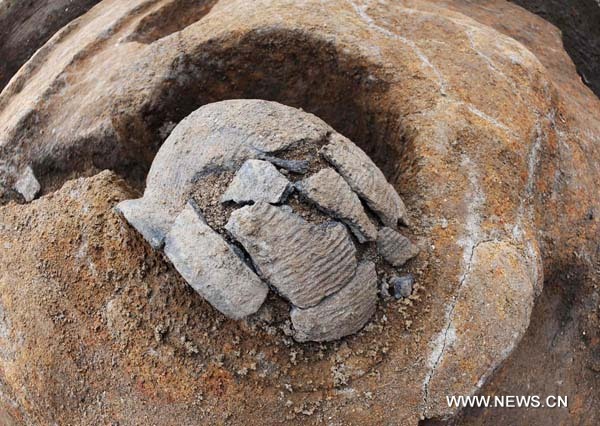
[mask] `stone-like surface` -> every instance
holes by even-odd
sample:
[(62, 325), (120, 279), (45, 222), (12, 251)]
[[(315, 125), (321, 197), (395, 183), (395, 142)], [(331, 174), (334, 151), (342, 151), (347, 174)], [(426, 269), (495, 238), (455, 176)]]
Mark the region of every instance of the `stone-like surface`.
[(360, 200), (343, 178), (331, 168), (326, 168), (311, 176), (295, 184), (298, 191), (305, 197), (326, 213), (346, 223), (361, 243), (368, 241), (374, 241), (377, 237), (377, 229), (365, 212)]
[(348, 139), (340, 135), (334, 135), (329, 142), (321, 151), (326, 160), (334, 166), (352, 188), (380, 218), (385, 225), (392, 227), (396, 227), (399, 221), (406, 222), (406, 207), (395, 189), (389, 184), (381, 171), (365, 153)]
[(377, 276), (374, 263), (366, 261), (359, 264), (356, 270), (356, 274), (346, 286), (336, 293), (328, 297), (315, 306), (307, 309), (293, 308), (291, 312), (291, 316), (294, 332), (294, 338), (300, 342), (311, 341), (318, 341), (318, 342), (335, 340), (354, 333), (361, 329), (374, 314), (377, 302)]
[(394, 291), (394, 296), (396, 299), (407, 298), (412, 294), (414, 282), (415, 282), (413, 274), (406, 274), (398, 277), (394, 277), (389, 281)]
[(356, 250), (348, 232), (342, 224), (332, 222), (320, 225), (310, 224), (297, 215), (275, 206), (260, 202), (250, 206), (244, 207), (233, 212), (226, 228), (244, 247), (251, 257), (259, 274), (283, 296), (296, 306), (304, 308), (314, 306), (327, 296), (334, 293), (347, 284), (355, 273), (357, 263), (355, 254)]
[(409, 260), (418, 255), (419, 251), (418, 247), (407, 238), (391, 228), (383, 227), (379, 231), (377, 237), (377, 249), (379, 254), (389, 263), (395, 267), (399, 267), (405, 264)]
[(31, 202), (36, 197), (39, 192), (41, 188), (39, 183), (31, 167), (27, 167), (23, 172), (20, 177), (15, 184), (15, 190), (21, 194), (27, 202)]
[(259, 160), (247, 160), (236, 173), (231, 183), (221, 198), (221, 202), (233, 201), (237, 203), (259, 202), (260, 201), (268, 203), (276, 204), (284, 202), (292, 188), (290, 183), (270, 162)]
[(176, 219), (165, 240), (165, 253), (178, 271), (188, 283), (214, 307), (227, 316), (233, 319), (240, 319), (255, 313), (260, 307), (266, 298), (268, 291), (267, 285), (259, 279), (235, 252), (220, 236), (207, 225), (192, 205), (188, 203)]

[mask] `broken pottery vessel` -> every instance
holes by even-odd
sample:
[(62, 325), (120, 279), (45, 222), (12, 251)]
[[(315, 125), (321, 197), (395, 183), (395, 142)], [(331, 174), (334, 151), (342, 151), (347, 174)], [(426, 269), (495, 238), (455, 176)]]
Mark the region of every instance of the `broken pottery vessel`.
[[(375, 313), (379, 285), (377, 269), (394, 270), (418, 253), (416, 246), (396, 231), (399, 224), (407, 222), (407, 211), (399, 195), (372, 160), (355, 144), (312, 115), (277, 103), (258, 100), (232, 100), (207, 105), (194, 112), (177, 126), (158, 153), (150, 171), (144, 196), (140, 199), (123, 201), (116, 207), (155, 249), (162, 249), (186, 281), (210, 304), (229, 318), (240, 319), (256, 313), (264, 302), (270, 288), (290, 303), (293, 336), (299, 341), (331, 341), (358, 332)], [(227, 222), (224, 227), (212, 226), (205, 217), (225, 214)], [(201, 195), (209, 191), (220, 193), (217, 204)], [(285, 204), (295, 189), (299, 194), (294, 203)], [(377, 258), (377, 264), (366, 258), (368, 253)]]

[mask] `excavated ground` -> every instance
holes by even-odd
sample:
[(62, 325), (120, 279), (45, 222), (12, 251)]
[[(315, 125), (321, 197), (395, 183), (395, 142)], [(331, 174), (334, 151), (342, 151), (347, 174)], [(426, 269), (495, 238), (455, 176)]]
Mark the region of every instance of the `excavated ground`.
[[(433, 330), (445, 329), (442, 352), (452, 355), (449, 328), (442, 313), (458, 299), (455, 286), (462, 274), (456, 241), (464, 235), (465, 218), (490, 217), (480, 228), (497, 232), (514, 224), (513, 209), (533, 223), (543, 254), (545, 287), (532, 314), (532, 325), (515, 351), (480, 392), (574, 394), (570, 410), (470, 411), (459, 421), (468, 424), (520, 423), (547, 424), (548, 419), (577, 424), (597, 424), (600, 346), (598, 319), (598, 194), (593, 191), (597, 176), (597, 99), (591, 100), (562, 49), (557, 31), (542, 21), (503, 1), (456, 1), (439, 2), (522, 42), (545, 67), (484, 50), (487, 45), (499, 46), (500, 34), (480, 30), (463, 37), (464, 20), (426, 1), (406, 1), (394, 11), (361, 9), (353, 2), (336, 2), (343, 25), (321, 13), (303, 20), (301, 12), (287, 14), (287, 6), (261, 16), (266, 21), (282, 15), (302, 29), (256, 24), (254, 12), (236, 22), (237, 9), (221, 11), (209, 1), (194, 11), (195, 26), (165, 1), (131, 12), (97, 42), (81, 50), (49, 90), (34, 89), (55, 78), (47, 71), (60, 66), (61, 47), (75, 46), (83, 36), (74, 29), (48, 45), (49, 62), (29, 63), (0, 97), (0, 113), (5, 112), (10, 144), (0, 146), (1, 172), (31, 162), (47, 197), (25, 206), (8, 202), (16, 195), (3, 191), (0, 228), (2, 255), (0, 265), (1, 421), (9, 425), (53, 420), (61, 424), (131, 423), (132, 418), (167, 424), (183, 417), (212, 423), (261, 424), (269, 422), (363, 424), (415, 423), (423, 409), (420, 379), (428, 360), (406, 354), (427, 354)], [(259, 98), (275, 100), (313, 112), (365, 149), (400, 191), (410, 209), (416, 237), (425, 237), (425, 228), (437, 238), (408, 269), (423, 283), (428, 278), (433, 285), (419, 290), (420, 299), (382, 305), (366, 331), (342, 343), (295, 345), (282, 316), (284, 302), (273, 295), (257, 319), (244, 323), (226, 320), (203, 301), (111, 209), (143, 187), (147, 167), (172, 126), (202, 104), (228, 98)], [(114, 2), (103, 11), (84, 15), (78, 25), (92, 35), (95, 24), (126, 3)], [(37, 102), (21, 121), (12, 122), (11, 100)], [(107, 172), (89, 179), (64, 183), (73, 177), (92, 176), (107, 167), (119, 173), (128, 183)], [(475, 250), (488, 240), (474, 242), (467, 264), (470, 271)], [(469, 372), (478, 348), (460, 365)], [(215, 36), (203, 39), (203, 20)], [(179, 49), (183, 52), (165, 60), (156, 58)], [(218, 27), (209, 18), (214, 8), (219, 14)], [(440, 352), (436, 371), (445, 371)], [(388, 27), (417, 40), (402, 39)], [(116, 43), (123, 36), (137, 43)], [(77, 103), (82, 93), (91, 98)]]

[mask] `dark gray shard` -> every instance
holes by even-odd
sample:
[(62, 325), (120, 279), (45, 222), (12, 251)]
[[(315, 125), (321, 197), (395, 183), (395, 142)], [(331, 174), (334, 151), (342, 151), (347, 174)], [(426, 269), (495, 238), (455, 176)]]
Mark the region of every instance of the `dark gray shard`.
[(264, 154), (259, 154), (258, 157), (263, 160), (268, 161), (276, 166), (294, 173), (301, 174), (307, 173), (309, 166), (309, 162), (306, 160), (288, 160), (275, 157)]
[(345, 227), (341, 223), (333, 222), (322, 225), (315, 225), (307, 222), (299, 216), (287, 209), (260, 202), (234, 211), (225, 227), (236, 240), (241, 243), (250, 256), (259, 274), (281, 294), (295, 305), (304, 308), (314, 306), (327, 296), (337, 291), (349, 282), (356, 269), (356, 249)]
[(334, 167), (350, 186), (367, 204), (371, 210), (377, 214), (383, 223), (387, 226), (395, 228), (400, 220), (405, 224), (407, 220), (407, 213), (405, 205), (396, 191), (387, 181), (381, 170), (376, 166), (366, 153), (348, 139), (338, 133), (330, 136), (330, 142), (321, 149), (322, 156)]
[(318, 208), (333, 217), (339, 219), (348, 225), (361, 244), (367, 241), (374, 241), (377, 237), (377, 229), (366, 214), (358, 196), (352, 190), (345, 180), (331, 168), (326, 168), (311, 176), (295, 184), (295, 186), (302, 196), (314, 203)]
[(291, 183), (278, 171), (274, 165), (266, 161), (250, 159), (246, 161), (236, 173), (232, 181), (221, 198), (221, 202), (232, 201), (238, 203), (243, 203), (263, 201), (269, 203), (281, 203), (286, 199), (292, 189)]
[(20, 176), (15, 184), (14, 189), (21, 194), (24, 198), (27, 203), (33, 201), (40, 191), (41, 187), (31, 167), (27, 167)]
[(240, 319), (255, 313), (263, 303), (268, 293), (268, 287), (244, 262), (226, 241), (206, 224), (193, 205), (187, 204), (175, 220), (165, 239), (164, 251), (182, 277), (205, 299), (214, 307), (231, 319)]
[(413, 274), (404, 275), (392, 278), (391, 283), (393, 287), (394, 293), (394, 298), (399, 299), (409, 297), (412, 293), (415, 280)]
[(375, 265), (371, 262), (366, 261), (359, 264), (355, 275), (347, 285), (336, 293), (326, 298), (317, 305), (308, 309), (292, 308), (291, 315), (295, 339), (300, 342), (311, 341), (329, 341), (338, 339), (357, 332), (365, 325), (375, 312), (377, 301), (377, 275), (375, 269)]
[(172, 225), (172, 219), (167, 212), (161, 209), (159, 205), (152, 203), (147, 203), (145, 198), (121, 201), (114, 209), (123, 215), (129, 224), (135, 228), (153, 248), (158, 249), (162, 248), (165, 236)]
[(379, 293), (380, 295), (383, 299), (387, 299), (391, 297), (391, 293), (390, 295), (389, 290), (390, 286), (386, 279), (382, 279), (380, 283)]
[(378, 253), (390, 264), (395, 267), (399, 267), (405, 264), (410, 259), (418, 255), (419, 251), (418, 247), (410, 241), (410, 240), (391, 228), (384, 227), (379, 230), (377, 238), (377, 245)]

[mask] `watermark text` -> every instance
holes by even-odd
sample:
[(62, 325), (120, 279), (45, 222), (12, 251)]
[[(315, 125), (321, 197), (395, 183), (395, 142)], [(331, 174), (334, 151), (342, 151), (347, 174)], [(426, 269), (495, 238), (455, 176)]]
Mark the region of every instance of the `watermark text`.
[(446, 396), (446, 400), (449, 407), (462, 408), (565, 408), (569, 405), (567, 396), (550, 395), (546, 396), (534, 395), (503, 395), (487, 396), (483, 395), (467, 396)]

